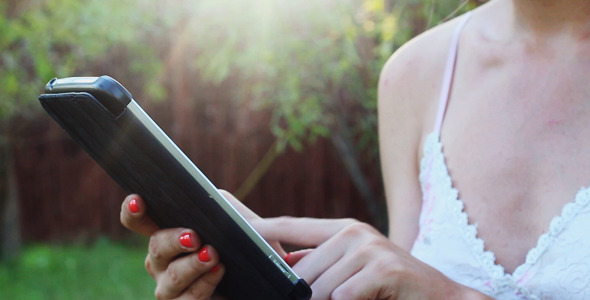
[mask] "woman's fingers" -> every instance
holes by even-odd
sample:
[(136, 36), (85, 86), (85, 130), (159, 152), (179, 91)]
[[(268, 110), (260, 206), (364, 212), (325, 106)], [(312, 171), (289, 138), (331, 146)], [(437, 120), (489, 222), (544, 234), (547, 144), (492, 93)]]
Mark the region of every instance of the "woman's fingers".
[(185, 293), (191, 295), (197, 299), (204, 299), (211, 296), (223, 274), (222, 268), (219, 264), (218, 254), (214, 248), (210, 246), (204, 246), (201, 250), (176, 259), (169, 264), (166, 270), (159, 275), (158, 284), (156, 291), (156, 297), (160, 299), (169, 299)]
[(219, 261), (219, 254), (213, 247), (208, 245), (201, 247), (201, 241), (193, 230), (181, 228), (157, 230), (151, 237), (146, 264), (146, 269), (156, 279), (157, 283), (155, 294), (157, 299), (209, 299), (222, 277), (225, 270)]
[(189, 300), (200, 299), (211, 299), (216, 288), (223, 276), (225, 269), (223, 265), (219, 264), (213, 269), (207, 273), (203, 275), (196, 281), (191, 284), (182, 295), (177, 299), (185, 299)]
[[(258, 231), (258, 224), (265, 221), (262, 218), (252, 211), (234, 196), (230, 193), (224, 190), (219, 190), (222, 195), (227, 199), (252, 226)], [(287, 254), (282, 247), (278, 241), (271, 239), (263, 234), (261, 234), (275, 250), (280, 255), (284, 257)]]
[[(146, 214), (146, 204), (139, 195), (133, 194), (126, 197), (122, 204), (120, 218), (123, 225), (129, 229), (141, 234), (150, 236), (148, 254), (145, 261), (145, 266), (148, 272), (157, 282), (155, 294), (157, 299), (210, 299), (213, 294), (225, 271), (224, 266), (220, 263), (217, 251), (211, 246), (202, 246), (199, 236), (192, 229), (179, 228), (160, 229)], [(260, 218), (244, 206), (242, 210), (252, 218)], [(231, 196), (233, 202), (240, 203), (228, 193), (224, 192), (226, 197)]]
[(127, 228), (135, 232), (139, 233), (143, 235), (149, 236), (160, 228), (145, 214), (146, 210), (145, 202), (143, 200), (139, 195), (135, 194), (131, 194), (126, 197), (122, 204), (120, 215), (120, 220), (123, 225)]
[[(302, 268), (297, 269), (298, 274), (309, 280), (314, 293), (314, 299), (332, 299), (331, 295), (335, 287), (339, 287), (344, 282), (355, 276), (360, 270), (362, 270), (366, 262), (365, 258), (357, 257), (354, 255), (347, 255), (344, 253), (339, 253), (332, 259), (314, 259), (315, 263), (328, 260), (330, 261), (329, 265), (324, 265), (319, 267), (318, 270), (324, 270), (320, 272), (316, 271), (305, 272), (302, 274), (298, 271)], [(339, 298), (343, 300), (347, 298)], [(370, 300), (374, 298), (366, 298)]]
[(282, 217), (276, 218), (268, 218), (256, 223), (255, 227), (262, 236), (269, 240), (273, 240), (303, 247), (308, 247), (312, 248), (322, 244), (344, 228), (359, 222), (353, 219), (322, 219), (304, 218)]
[(304, 249), (300, 250), (291, 252), (284, 256), (284, 259), (287, 264), (292, 267), (296, 264), (304, 257), (308, 254), (312, 252), (314, 249)]
[(348, 275), (352, 272), (356, 272), (358, 270), (342, 270), (335, 268), (335, 265), (339, 266), (345, 260), (345, 256), (351, 245), (347, 241), (334, 234), (333, 238), (321, 244), (313, 251), (302, 257), (298, 263), (293, 266), (293, 270), (310, 284), (311, 284), (315, 295), (319, 294), (315, 291), (319, 288), (313, 286), (318, 279), (321, 284), (322, 282), (319, 278), (327, 272), (336, 274), (336, 280), (340, 280), (338, 275)]
[(384, 283), (379, 279), (374, 277), (374, 273), (365, 269), (363, 269), (342, 283), (329, 294), (330, 299), (337, 300), (360, 299), (393, 299), (397, 298), (395, 292), (390, 289), (384, 289), (380, 288)]
[(246, 220), (251, 221), (257, 219), (261, 219), (261, 217), (259, 216), (247, 207), (240, 201), (234, 196), (226, 190), (222, 190), (220, 189), (219, 191), (240, 213)]
[[(378, 259), (378, 255), (390, 250), (389, 240), (368, 224), (354, 221), (346, 226), (346, 222), (336, 222), (332, 225), (324, 224), (324, 234), (330, 234), (332, 230), (338, 230), (312, 251), (305, 254), (293, 268), (296, 273), (305, 279), (311, 286), (314, 292), (314, 299), (331, 299), (332, 291), (362, 270), (374, 260)], [(339, 230), (338, 225), (342, 225)]]
[(151, 236), (148, 251), (148, 256), (146, 259), (146, 268), (150, 274), (157, 274), (166, 270), (171, 262), (181, 254), (195, 251), (201, 247), (201, 242), (198, 236), (191, 229), (177, 228), (173, 228), (171, 229), (165, 229), (157, 231)]

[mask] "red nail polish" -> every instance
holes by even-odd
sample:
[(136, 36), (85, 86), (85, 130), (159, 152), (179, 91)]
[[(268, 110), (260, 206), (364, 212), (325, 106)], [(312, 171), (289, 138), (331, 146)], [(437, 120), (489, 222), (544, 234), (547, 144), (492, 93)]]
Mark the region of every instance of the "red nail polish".
[(209, 247), (204, 247), (198, 254), (198, 256), (199, 260), (203, 262), (207, 262), (211, 259), (208, 251)]
[(220, 268), (220, 266), (219, 265), (215, 265), (210, 271), (212, 273), (216, 273)]
[(191, 235), (190, 233), (184, 233), (180, 236), (179, 240), (181, 245), (187, 248), (191, 248), (194, 247), (194, 246)]
[(290, 267), (291, 265), (289, 261), (290, 257), (291, 257), (291, 253), (289, 253), (284, 257), (284, 260)]
[(131, 199), (128, 205), (129, 209), (132, 213), (137, 213), (139, 212), (139, 208), (138, 203), (136, 198), (132, 198), (134, 199)]

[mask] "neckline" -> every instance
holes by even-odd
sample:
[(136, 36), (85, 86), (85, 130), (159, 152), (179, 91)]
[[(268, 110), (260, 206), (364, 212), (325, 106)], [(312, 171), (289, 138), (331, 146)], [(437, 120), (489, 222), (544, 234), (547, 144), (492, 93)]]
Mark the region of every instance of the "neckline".
[(525, 261), (514, 269), (513, 273), (506, 273), (503, 265), (496, 263), (495, 253), (491, 250), (485, 248), (485, 241), (478, 236), (477, 225), (469, 222), (469, 218), (464, 209), (464, 202), (459, 196), (459, 191), (455, 188), (447, 166), (439, 133), (434, 131), (426, 137), (423, 156), (421, 160), (421, 175), (427, 166), (426, 162), (429, 158), (433, 160), (432, 172), (440, 172), (435, 176), (440, 176), (444, 194), (440, 201), (446, 201), (448, 205), (444, 205), (453, 216), (454, 221), (464, 233), (464, 239), (473, 254), (492, 279), (498, 281), (501, 285), (520, 286), (527, 272), (539, 259), (553, 243), (555, 239), (564, 229), (590, 201), (590, 186), (582, 187), (576, 194), (573, 200), (564, 204), (560, 213), (552, 218), (546, 231), (538, 237), (537, 242), (534, 247), (529, 249), (525, 257)]

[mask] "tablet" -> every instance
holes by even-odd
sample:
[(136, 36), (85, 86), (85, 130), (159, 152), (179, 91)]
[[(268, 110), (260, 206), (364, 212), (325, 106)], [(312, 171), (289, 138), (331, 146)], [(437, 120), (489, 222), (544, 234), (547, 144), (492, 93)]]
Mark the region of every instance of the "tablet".
[(203, 242), (216, 247), (226, 271), (217, 291), (230, 299), (310, 299), (311, 291), (309, 285), (293, 271), (206, 177), (145, 112), (124, 87), (109, 76), (96, 77), (74, 77), (51, 80), (45, 87), (45, 93), (38, 97), (44, 109), (126, 192), (140, 194), (145, 201), (148, 215), (162, 228), (181, 227), (191, 228), (199, 235)]

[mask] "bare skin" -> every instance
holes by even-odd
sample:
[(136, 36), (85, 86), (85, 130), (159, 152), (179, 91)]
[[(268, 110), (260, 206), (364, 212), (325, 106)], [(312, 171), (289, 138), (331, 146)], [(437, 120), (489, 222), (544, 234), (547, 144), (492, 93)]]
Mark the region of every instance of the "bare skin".
[[(285, 217), (261, 219), (243, 205), (227, 192), (223, 192), (250, 222), (282, 255), (286, 254), (277, 242), (282, 242), (310, 248), (292, 253), (288, 261), (296, 272), (311, 285), (313, 292), (313, 299), (332, 299), (336, 300), (367, 299), (476, 299), (485, 297), (452, 281), (431, 267), (415, 259), (407, 252), (394, 244), (386, 237), (370, 226), (352, 219), (341, 219), (335, 220)], [(222, 278), (223, 268), (212, 246), (202, 245), (196, 238), (194, 242), (195, 247), (185, 248), (178, 239), (183, 233), (190, 232), (196, 237), (191, 230), (180, 228), (159, 230), (144, 214), (146, 206), (138, 195), (129, 195), (122, 205), (121, 222), (128, 228), (134, 231), (149, 234), (148, 228), (156, 230), (151, 235), (149, 250), (146, 259), (146, 268), (158, 284), (155, 293), (157, 299), (212, 299), (216, 286)], [(214, 253), (210, 261), (202, 262), (197, 257), (197, 249), (206, 247)], [(128, 208), (132, 198), (141, 208), (139, 212), (132, 213)], [(178, 254), (192, 252), (192, 254), (178, 258)], [(212, 271), (218, 266), (218, 270)]]
[[(462, 33), (452, 91), (441, 135), (446, 161), (471, 223), (478, 223), (478, 234), (485, 242), (486, 249), (494, 252), (498, 262), (510, 273), (523, 262), (527, 253), (566, 203), (571, 202), (579, 188), (590, 184), (590, 152), (584, 150), (590, 148), (590, 117), (590, 86), (585, 81), (590, 73), (590, 2), (585, 0), (560, 1), (540, 0), (494, 0), (477, 9)], [(418, 168), (425, 137), (432, 131), (445, 61), (452, 33), (457, 25), (456, 19), (419, 36), (394, 54), (383, 69), (379, 84), (379, 129), (384, 180), (389, 209), (390, 237), (385, 237), (368, 225), (350, 219), (330, 220), (287, 218), (261, 219), (228, 194), (257, 230), (283, 254), (280, 241), (311, 248), (292, 255), (289, 261), (297, 272), (311, 284), (316, 299), (485, 299), (486, 296), (454, 282), (409, 254), (417, 233), (422, 197), (418, 180)], [(184, 229), (160, 230), (140, 213), (131, 214), (127, 207), (129, 196), (122, 206), (121, 222), (132, 230), (152, 236), (153, 248), (172, 249), (157, 255), (148, 254), (146, 265), (158, 283), (157, 294), (161, 299), (209, 299), (222, 275), (223, 267), (214, 254), (208, 265), (189, 259), (182, 263), (172, 258), (181, 252), (193, 251), (203, 246), (187, 249), (179, 245), (178, 238)], [(181, 280), (171, 280), (171, 274), (185, 274)], [(222, 266), (217, 272), (210, 272), (215, 265)]]
[[(159, 229), (157, 225), (145, 215), (145, 204), (139, 195), (129, 195), (123, 202), (120, 216), (121, 222), (124, 226), (136, 232), (150, 237), (148, 252), (145, 262), (146, 271), (158, 282), (155, 292), (156, 299), (210, 299), (216, 286), (223, 277), (224, 269), (214, 248), (207, 245), (203, 245), (194, 231), (185, 228)], [(210, 260), (205, 262), (199, 259), (199, 250), (208, 249)], [(189, 233), (191, 242), (189, 247), (180, 242), (180, 237)], [(133, 200), (138, 211), (131, 212), (128, 204)], [(181, 254), (191, 253), (179, 258)], [(213, 273), (214, 268), (218, 268)]]
[[(590, 120), (586, 117), (590, 107), (590, 89), (585, 81), (590, 71), (589, 13), (584, 15), (585, 19), (564, 19), (557, 16), (571, 16), (571, 10), (589, 12), (590, 2), (513, 1), (498, 0), (491, 2), (474, 12), (462, 35), (453, 88), (441, 135), (446, 160), (455, 186), (459, 191), (471, 223), (478, 223), (478, 236), (485, 241), (487, 249), (494, 252), (498, 262), (510, 273), (523, 262), (528, 251), (534, 246), (542, 232), (548, 229), (551, 218), (560, 214), (563, 205), (574, 200), (575, 193), (582, 187), (590, 185), (590, 154), (582, 149), (589, 147)], [(422, 122), (421, 143), (432, 128), (436, 106), (431, 103), (418, 103), (415, 112), (428, 112)], [(400, 236), (399, 244), (409, 247), (418, 227), (402, 229), (406, 222), (392, 226), (393, 238)], [(382, 153), (396, 152), (392, 145), (395, 136), (382, 133), (384, 139)], [(398, 105), (384, 96), (382, 118), (384, 128), (396, 126), (387, 122), (387, 106)], [(417, 218), (419, 205), (413, 205), (411, 211), (404, 212), (399, 207), (396, 213), (405, 215), (406, 220)], [(389, 197), (392, 207), (402, 206), (406, 203), (399, 197)], [(430, 93), (429, 99), (437, 99), (438, 85)], [(396, 172), (391, 161), (385, 173)], [(416, 191), (407, 190), (405, 197), (415, 197)], [(423, 146), (407, 151), (414, 153)], [(435, 83), (441, 79), (428, 78)], [(408, 95), (412, 99), (419, 99), (414, 95)], [(409, 154), (399, 153), (400, 158)]]

